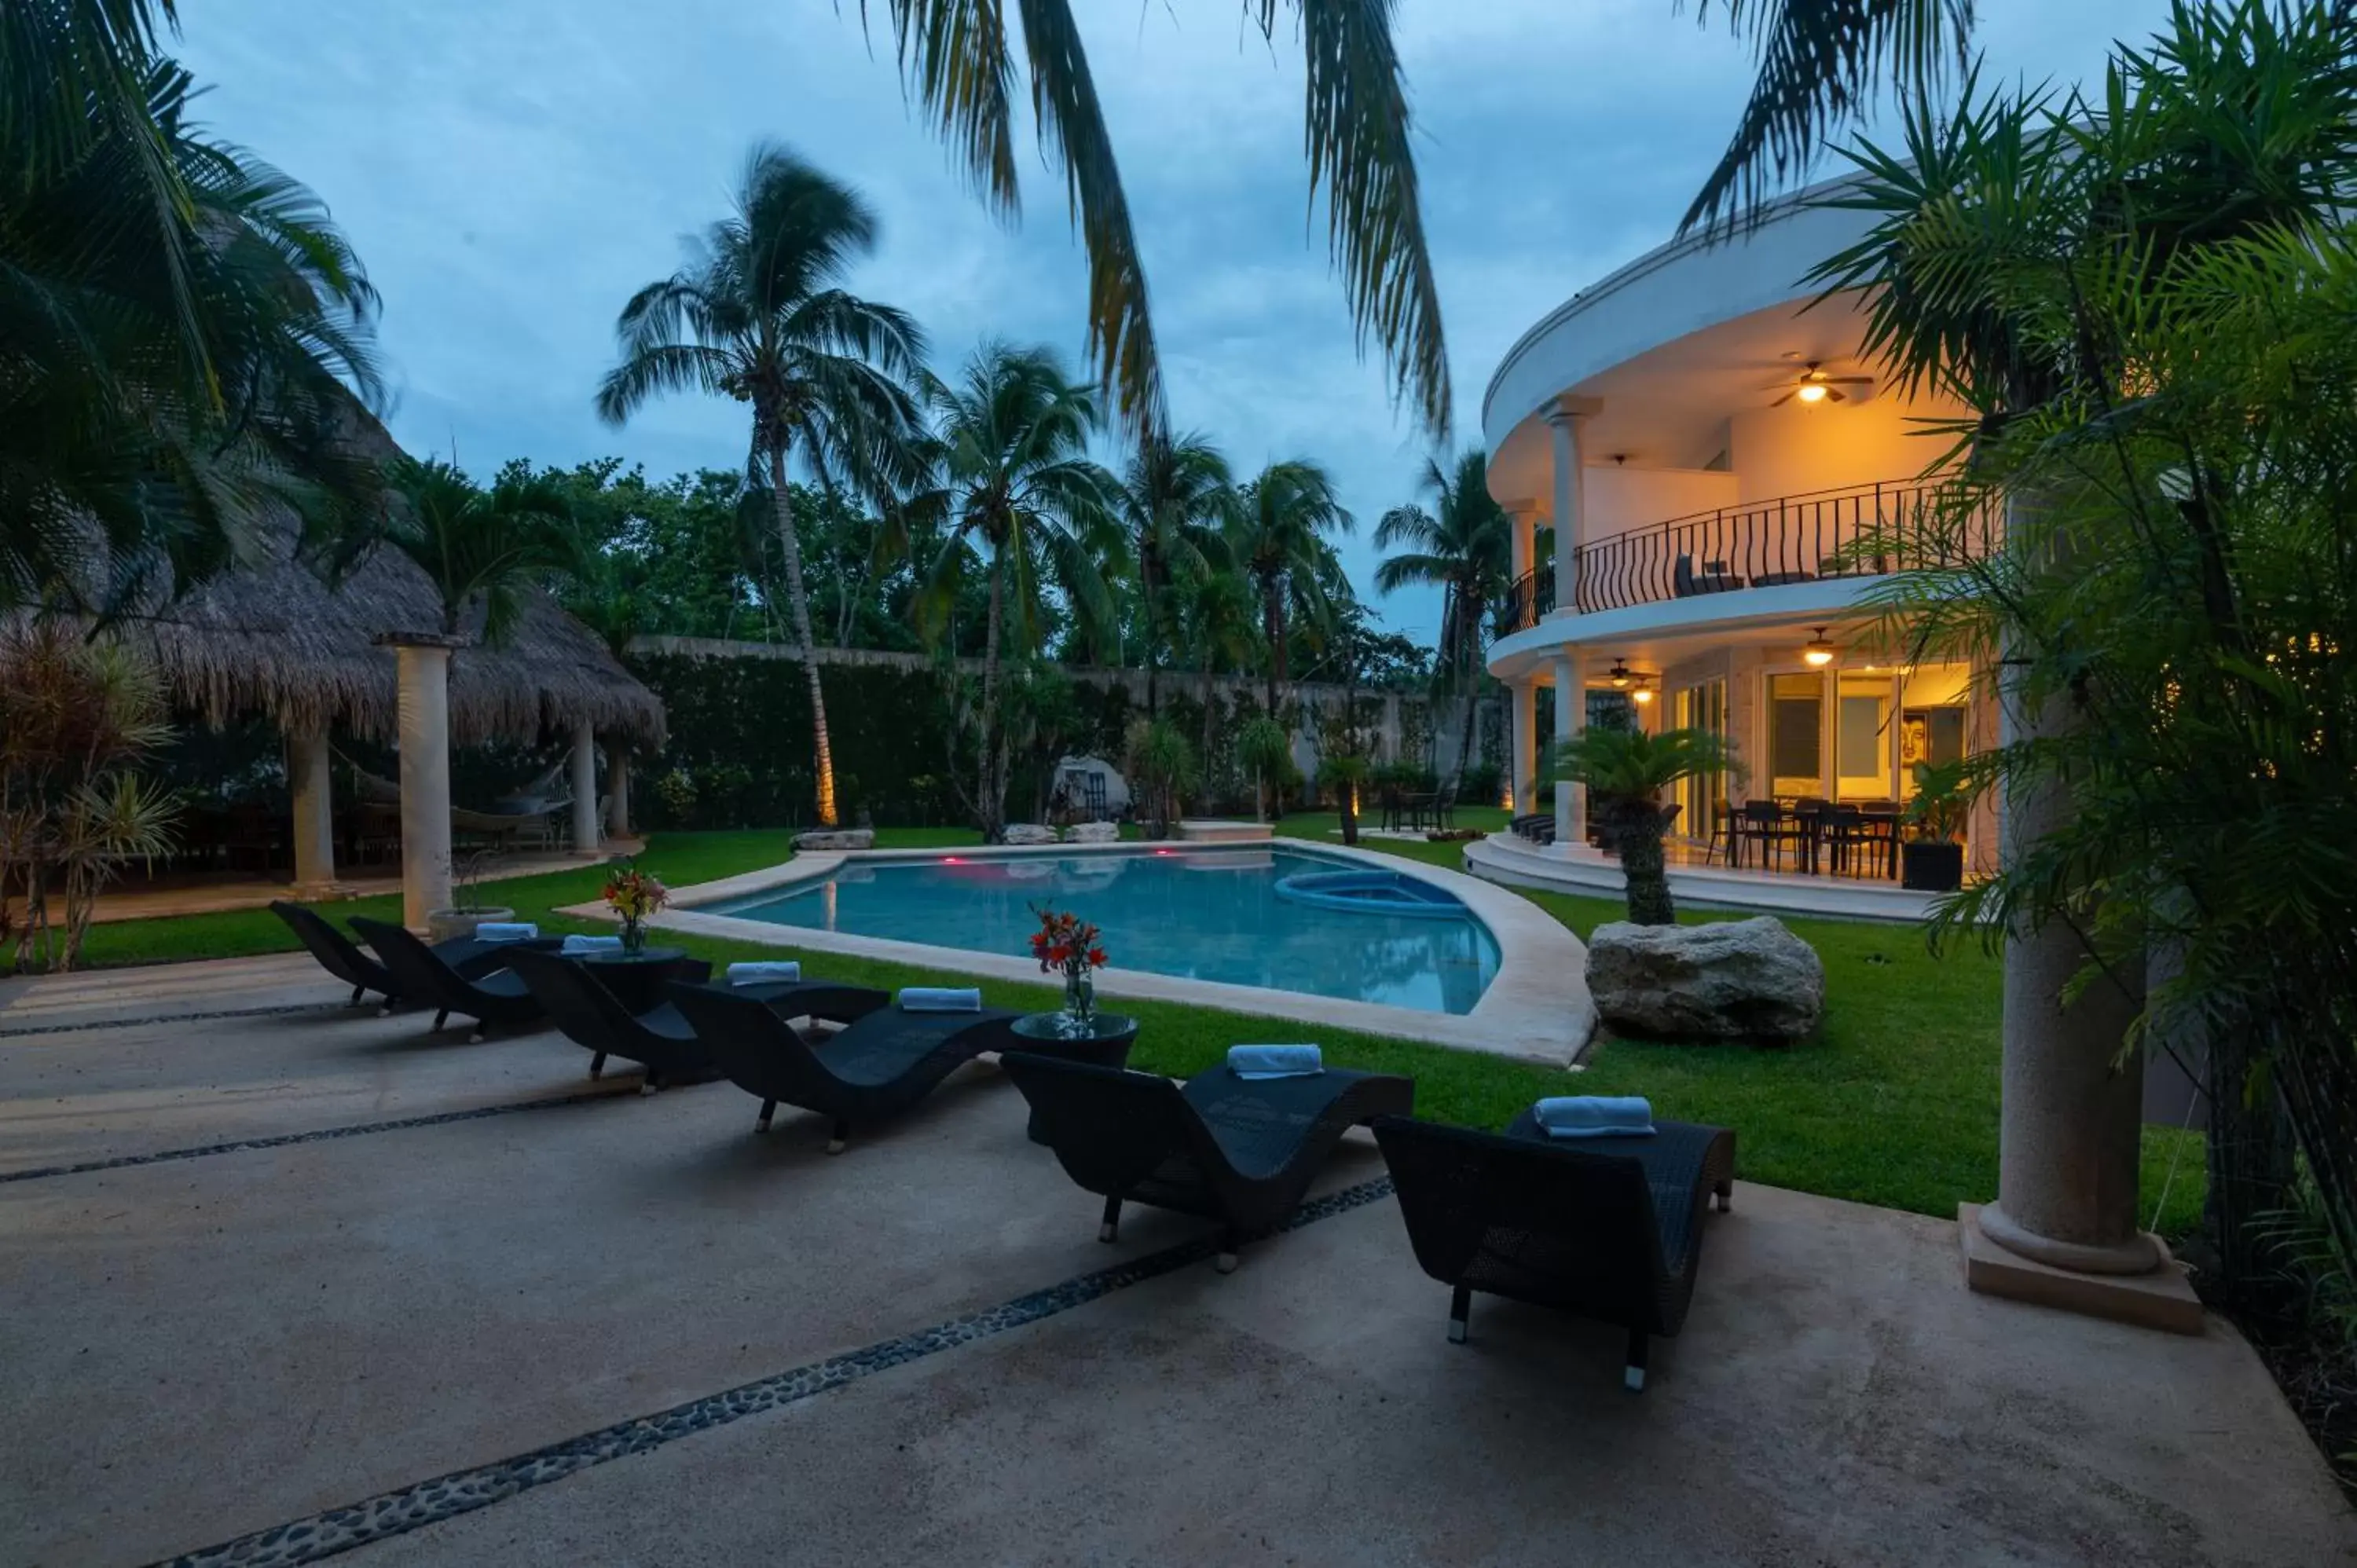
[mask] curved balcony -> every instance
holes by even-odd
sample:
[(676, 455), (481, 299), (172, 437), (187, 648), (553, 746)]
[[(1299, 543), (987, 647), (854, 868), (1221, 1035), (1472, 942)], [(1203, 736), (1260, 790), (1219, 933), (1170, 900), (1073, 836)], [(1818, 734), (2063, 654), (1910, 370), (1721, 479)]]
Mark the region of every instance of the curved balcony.
[[(1953, 565), (1985, 554), (1999, 534), (1995, 509), (1983, 505), (1958, 528), (1947, 484), (1893, 480), (1782, 497), (1685, 516), (1581, 546), (1576, 556), (1576, 610), (1582, 615), (1680, 598), (1835, 578), (1855, 578), (1931, 566)], [(1501, 609), (1501, 635), (1533, 628), (1555, 607), (1552, 564), (1540, 566), (1513, 583)]]

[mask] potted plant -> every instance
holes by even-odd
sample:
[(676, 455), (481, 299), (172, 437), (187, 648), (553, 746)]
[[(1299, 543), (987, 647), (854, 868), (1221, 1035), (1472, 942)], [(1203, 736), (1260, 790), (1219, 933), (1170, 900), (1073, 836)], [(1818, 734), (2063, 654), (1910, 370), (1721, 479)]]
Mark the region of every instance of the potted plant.
[(621, 945), (625, 953), (636, 953), (643, 950), (645, 940), (644, 920), (668, 903), (668, 889), (659, 880), (625, 859), (611, 874), (603, 891), (603, 901), (622, 918)]
[(1059, 1032), (1067, 1038), (1084, 1039), (1092, 1036), (1095, 1027), (1092, 971), (1108, 963), (1107, 954), (1099, 944), (1101, 929), (1070, 912), (1056, 912), (1044, 906), (1031, 907), (1041, 926), (1028, 940), (1031, 950), (1043, 972), (1061, 972), (1066, 992)]
[(428, 940), (436, 942), (472, 935), (479, 923), (512, 921), (515, 914), (511, 908), (484, 905), (479, 889), (493, 856), (486, 851), (478, 850), (452, 854), (450, 862), (453, 893), (453, 906), (427, 912)]
[(1905, 835), (1900, 849), (1902, 887), (1912, 890), (1946, 893), (1961, 886), (1964, 866), (1964, 836), (1971, 803), (1964, 762), (1960, 758), (1934, 766), (1919, 763), (1914, 768), (1915, 790), (1901, 819)]

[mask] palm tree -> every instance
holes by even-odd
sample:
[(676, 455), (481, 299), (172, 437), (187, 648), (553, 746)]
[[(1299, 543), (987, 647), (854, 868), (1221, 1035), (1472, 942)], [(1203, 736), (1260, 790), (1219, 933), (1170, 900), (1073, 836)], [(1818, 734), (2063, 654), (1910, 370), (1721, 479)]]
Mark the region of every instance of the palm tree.
[(1742, 771), (1724, 738), (1700, 728), (1672, 728), (1652, 736), (1640, 729), (1600, 726), (1587, 728), (1556, 748), (1555, 763), (1559, 781), (1586, 785), (1604, 843), (1620, 855), (1631, 921), (1643, 925), (1667, 925), (1675, 919), (1663, 854), (1663, 835), (1675, 811), (1660, 806), (1659, 797), (1680, 781), (1694, 777)]
[(1296, 612), (1321, 621), (1328, 603), (1328, 534), (1351, 532), (1355, 520), (1335, 497), (1330, 478), (1319, 465), (1303, 458), (1270, 464), (1243, 491), (1229, 531), (1230, 548), (1236, 564), (1253, 584), (1260, 599), (1262, 631), (1267, 642), (1266, 713), (1276, 714), (1279, 690), (1288, 680), (1287, 620)]
[(397, 504), (388, 507), (377, 537), (412, 561), (432, 581), (440, 600), (444, 635), (457, 635), (473, 603), (482, 601), (484, 643), (495, 647), (506, 644), (522, 612), (522, 594), (549, 575), (565, 573), (577, 564), (577, 542), (570, 537), (571, 510), (561, 478), (554, 474), (506, 473), (487, 491), (448, 462), (402, 457), (391, 463), (387, 478)]
[[(1041, 140), (1088, 250), (1088, 347), (1102, 383), (1116, 391), (1121, 417), (1141, 435), (1163, 428), (1162, 373), (1149, 309), (1147, 279), (1096, 87), (1069, 0), (1024, 0), (1019, 36), (1000, 5), (981, 0), (884, 0), (906, 84), (992, 208), (1007, 216), (1017, 211), (1016, 49), (1022, 49)], [(1412, 404), (1429, 433), (1447, 436), (1451, 396), (1437, 287), (1424, 233), (1407, 93), (1391, 32), (1390, 0), (1288, 0), (1306, 59), (1306, 153), (1313, 197), (1327, 189), (1329, 242), (1358, 329), (1381, 340), (1395, 393)], [(1726, 156), (1689, 212), (1688, 226), (1738, 213), (1807, 163), (1820, 138), (1863, 111), (1885, 83), (1916, 90), (1937, 83), (1948, 60), (1961, 58), (1972, 18), (1971, 0), (1784, 0), (1774, 5), (1735, 0), (1724, 8), (1731, 32), (1754, 42), (1761, 64), (1754, 91)], [(1244, 0), (1244, 14), (1273, 44), (1279, 18), (1279, 0)]]
[(1220, 570), (1189, 583), (1175, 584), (1171, 589), (1179, 644), (1193, 651), (1203, 703), (1200, 760), (1207, 772), (1211, 765), (1218, 704), (1213, 682), (1215, 671), (1222, 661), (1232, 669), (1242, 668), (1254, 653), (1255, 607), (1250, 584), (1238, 573)]
[(617, 323), (623, 361), (606, 375), (597, 398), (600, 415), (618, 426), (657, 393), (689, 390), (725, 395), (751, 405), (749, 473), (771, 499), (795, 643), (806, 675), (813, 718), (818, 820), (830, 827), (838, 822), (829, 732), (787, 473), (794, 460), (828, 493), (845, 487), (881, 499), (911, 480), (917, 413), (908, 384), (921, 372), (922, 334), (903, 312), (851, 295), (838, 284), (852, 260), (873, 252), (879, 226), (861, 197), (781, 147), (763, 143), (754, 148), (741, 177), (734, 213), (690, 242), (688, 265), (632, 295)]
[(1157, 713), (1160, 656), (1172, 630), (1173, 607), (1167, 589), (1173, 580), (1194, 582), (1212, 568), (1222, 553), (1220, 528), (1233, 512), (1236, 498), (1226, 459), (1204, 435), (1191, 433), (1170, 440), (1149, 435), (1125, 472), (1119, 506), (1138, 591), (1137, 611), (1147, 677), (1147, 713)]
[(1374, 582), (1386, 596), (1410, 585), (1440, 586), (1444, 595), (1438, 651), (1439, 664), (1464, 700), (1464, 726), (1457, 754), (1456, 780), (1461, 783), (1472, 739), (1476, 694), (1483, 670), (1483, 647), (1491, 606), (1505, 594), (1512, 577), (1512, 524), (1487, 488), (1485, 454), (1479, 446), (1461, 453), (1449, 472), (1427, 457), (1421, 485), (1435, 499), (1435, 512), (1412, 502), (1385, 512), (1373, 537), (1378, 549), (1409, 546), (1381, 563)]
[[(9, 6), (0, 17), (0, 78), (10, 95), (0, 118), (0, 607), (35, 600), (109, 616), (258, 553), (285, 511), (322, 532), (363, 517), (378, 501), (376, 466), (347, 439), (357, 410), (382, 392), (371, 336), (375, 297), (352, 253), (309, 191), (237, 148), (199, 136), (186, 121), (191, 78), (151, 48), (146, 6), (119, 3)], [(35, 88), (19, 79), (42, 61), (56, 74)]]
[(983, 678), (977, 728), (978, 772), (973, 804), (989, 843), (1004, 836), (1004, 800), (1013, 749), (998, 732), (999, 672), (1011, 626), (1026, 653), (1038, 649), (1047, 581), (1052, 582), (1084, 624), (1110, 625), (1114, 610), (1103, 565), (1122, 553), (1118, 480), (1086, 456), (1087, 443), (1102, 424), (1101, 405), (1091, 388), (1072, 382), (1052, 351), (986, 341), (974, 351), (956, 386), (936, 383), (930, 389), (936, 429), (929, 448), (938, 483), (899, 508), (900, 526), (939, 527), (943, 545), (929, 566), (920, 618), (936, 636), (969, 566), (978, 560), (988, 587)]

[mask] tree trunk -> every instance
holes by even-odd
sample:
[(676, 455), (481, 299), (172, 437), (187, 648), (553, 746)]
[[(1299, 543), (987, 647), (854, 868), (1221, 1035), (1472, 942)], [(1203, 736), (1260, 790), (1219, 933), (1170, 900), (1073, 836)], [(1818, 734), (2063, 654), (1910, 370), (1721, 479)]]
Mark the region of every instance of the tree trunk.
[(1674, 911), (1666, 876), (1663, 835), (1669, 816), (1652, 802), (1618, 804), (1603, 818), (1603, 826), (1619, 855), (1625, 880), (1629, 918), (1634, 924), (1657, 926), (1674, 924)]
[(1355, 846), (1359, 841), (1358, 824), (1355, 808), (1355, 784), (1347, 779), (1340, 781), (1338, 804), (1340, 811), (1340, 824), (1342, 842), (1347, 846)]
[(775, 521), (786, 577), (792, 629), (807, 681), (813, 730), (817, 818), (820, 826), (830, 828), (838, 825), (830, 737), (819, 666), (815, 655), (798, 538), (792, 519), (791, 497), (786, 485), (784, 446), (774, 441), (770, 444), (769, 458)]
[(1478, 689), (1478, 672), (1462, 668), (1464, 660), (1460, 660), (1460, 691), (1464, 707), (1464, 716), (1460, 732), (1460, 741), (1452, 782), (1452, 793), (1461, 793), (1470, 747), (1476, 726), (1476, 706)]
[(1284, 610), (1278, 586), (1273, 577), (1263, 585), (1265, 634), (1270, 641), (1269, 674), (1266, 688), (1266, 715), (1273, 719), (1276, 716), (1277, 694), (1287, 676), (1287, 652), (1286, 644)]
[(978, 743), (979, 762), (976, 808), (986, 844), (1004, 841), (1004, 792), (994, 788), (994, 782), (1003, 783), (1003, 773), (995, 766), (995, 723), (1004, 587), (1004, 551), (994, 551), (991, 571)]

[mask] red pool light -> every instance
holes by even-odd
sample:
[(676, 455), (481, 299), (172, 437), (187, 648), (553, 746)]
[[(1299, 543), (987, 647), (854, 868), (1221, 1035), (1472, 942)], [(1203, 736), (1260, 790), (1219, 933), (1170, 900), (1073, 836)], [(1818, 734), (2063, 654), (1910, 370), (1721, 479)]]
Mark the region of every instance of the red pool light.
[(963, 857), (952, 855), (944, 857), (941, 863), (944, 865), (961, 865), (965, 863)]

